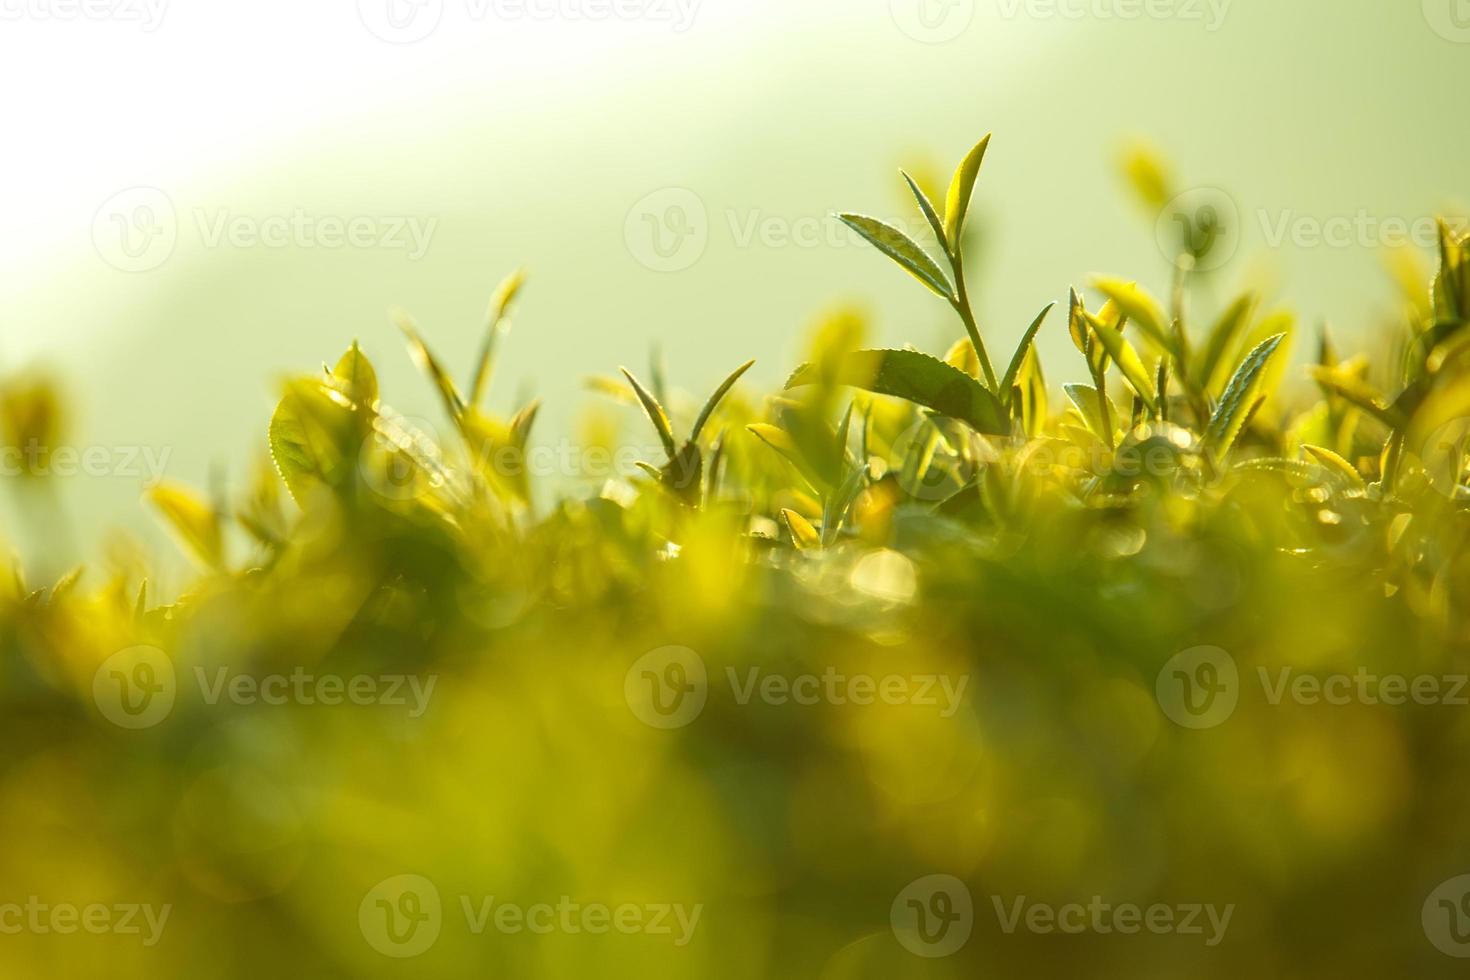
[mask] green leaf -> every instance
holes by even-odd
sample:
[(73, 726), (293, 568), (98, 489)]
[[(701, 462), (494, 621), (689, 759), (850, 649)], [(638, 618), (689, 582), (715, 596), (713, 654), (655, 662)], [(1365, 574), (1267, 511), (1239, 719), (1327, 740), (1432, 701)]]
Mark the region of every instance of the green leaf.
[(1446, 378), (1431, 391), (1417, 407), (1407, 428), (1405, 444), (1409, 451), (1422, 458), (1426, 455), (1426, 448), (1438, 430), (1447, 425), (1470, 416), (1470, 376), (1464, 374)]
[(875, 218), (854, 214), (840, 214), (840, 219), (864, 238), (912, 274), (938, 295), (953, 302), (954, 298), (954, 288), (941, 268), (923, 249), (900, 231)]
[(417, 325), (408, 314), (400, 311), (394, 314), (395, 322), (408, 340), (411, 354), (419, 367), (432, 380), (451, 419), (458, 425), (465, 410), (465, 403), (449, 374), (428, 347), (422, 337)]
[(1017, 378), (1028, 353), (1040, 328), (1048, 315), (1056, 305), (1054, 301), (1045, 307), (1027, 329), (1017, 347), (1009, 366), (999, 386), (1003, 395), (1008, 395)]
[(820, 548), (821, 544), (821, 538), (812, 524), (799, 514), (789, 509), (783, 509), (781, 513), (791, 533), (794, 545), (800, 550), (808, 550)]
[(343, 393), (360, 407), (371, 410), (378, 400), (379, 392), (377, 376), (369, 360), (361, 351), (356, 341), (337, 363), (332, 372), (333, 376), (343, 383)]
[(1097, 339), (1120, 369), (1129, 385), (1151, 409), (1156, 405), (1158, 396), (1154, 388), (1153, 378), (1137, 352), (1121, 331), (1112, 329), (1089, 314), (1085, 314), (1088, 323)]
[(187, 551), (207, 567), (217, 568), (223, 565), (223, 538), (218, 516), (212, 507), (188, 488), (165, 482), (146, 491), (147, 500), (157, 508)]
[(676, 457), (678, 450), (667, 414), (657, 400), (626, 368), (621, 368), (621, 372), (632, 387), (646, 413), (656, 430), (670, 461)]
[(512, 444), (523, 450), (528, 442), (530, 433), (541, 406), (541, 401), (536, 399), (516, 413), (513, 417), (510, 424), (510, 438)]
[(477, 407), (482, 401), (490, 379), (496, 345), (503, 332), (503, 324), (509, 309), (524, 285), (526, 278), (524, 270), (517, 270), (500, 283), (492, 297), (486, 317), (482, 345), (470, 384), (468, 404)]
[(1064, 386), (1064, 392), (1081, 414), (1089, 430), (1109, 445), (1113, 444), (1109, 423), (1105, 421), (1101, 413), (1102, 397), (1096, 387), (1080, 384), (1069, 384)]
[(938, 245), (948, 254), (949, 248), (943, 219), (938, 215), (932, 203), (914, 179), (905, 171), (900, 170), (902, 175), (915, 198), (922, 213), (934, 232)]
[(748, 431), (766, 445), (790, 462), (813, 489), (825, 486), (828, 482), (813, 470), (804, 457), (789, 433), (777, 426), (766, 423), (754, 423), (746, 426)]
[(698, 444), (690, 440), (660, 472), (660, 483), (679, 500), (690, 507), (694, 507), (699, 504), (703, 478), (703, 457)]
[[(837, 360), (836, 381), (880, 394), (906, 399), (942, 415), (965, 422), (979, 433), (1008, 436), (1011, 430), (1006, 413), (998, 399), (976, 379), (935, 357), (912, 350), (863, 350), (849, 353)], [(787, 389), (819, 383), (819, 373), (814, 365), (803, 365), (786, 382)]]
[(1205, 446), (1219, 456), (1227, 452), (1258, 403), (1262, 376), (1273, 354), (1284, 339), (1285, 334), (1278, 334), (1265, 340), (1248, 354), (1230, 380), (1210, 421), (1205, 434)]
[(751, 359), (738, 368), (718, 387), (705, 404), (694, 424), (689, 438), (691, 442), (697, 440), (703, 428), (716, 409), (719, 404), (740, 378), (754, 365), (755, 361)]
[(344, 485), (349, 470), (348, 461), (354, 456), (361, 437), (355, 405), (334, 387), (317, 378), (302, 378), (290, 381), (270, 421), (269, 440), (272, 459), (295, 502), (303, 505), (314, 487), (322, 484), (336, 488)]
[(1210, 329), (1202, 356), (1196, 366), (1195, 378), (1198, 385), (1208, 391), (1215, 391), (1224, 379), (1219, 377), (1225, 354), (1245, 327), (1256, 304), (1256, 297), (1248, 293), (1240, 296), (1225, 310)]
[(959, 254), (961, 238), (973, 192), (991, 136), (987, 134), (972, 149), (958, 167), (952, 179), (947, 196), (944, 222), (945, 236), (952, 254)]
[(1317, 383), (1383, 423), (1390, 428), (1396, 430), (1404, 425), (1405, 419), (1387, 404), (1380, 392), (1367, 382), (1346, 372), (1339, 367), (1329, 368), (1318, 365), (1308, 367), (1308, 373)]
[(1318, 463), (1347, 487), (1361, 491), (1366, 489), (1365, 481), (1355, 468), (1339, 454), (1329, 449), (1307, 443), (1301, 447), (1307, 453)]
[(1101, 277), (1095, 280), (1095, 287), (1112, 301), (1140, 330), (1157, 349), (1177, 355), (1176, 345), (1167, 327), (1167, 321), (1159, 304), (1153, 297), (1133, 283), (1114, 278)]

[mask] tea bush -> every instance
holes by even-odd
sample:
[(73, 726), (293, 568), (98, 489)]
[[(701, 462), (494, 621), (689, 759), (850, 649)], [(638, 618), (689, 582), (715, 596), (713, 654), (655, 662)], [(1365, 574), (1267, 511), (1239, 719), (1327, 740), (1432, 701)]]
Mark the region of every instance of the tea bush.
[[(947, 353), (865, 349), (860, 319), (832, 316), (780, 392), (762, 399), (740, 385), (746, 363), (706, 399), (687, 400), (660, 376), (593, 379), (593, 387), (643, 416), (663, 454), (586, 494), (551, 494), (532, 477), (534, 403), (503, 419), (483, 408), (497, 345), (523, 281), (513, 275), (493, 298), (481, 354), (462, 387), (407, 316), (399, 323), (453, 428), (442, 441), (392, 410), (356, 343), (331, 367), (289, 381), (268, 427), (269, 457), (244, 499), (225, 501), (166, 483), (148, 497), (201, 570), (187, 594), (163, 604), (133, 562), (51, 583), (0, 581), (1, 726), (8, 748), (0, 782), (0, 939), (8, 976), (175, 976), (1164, 977), (1451, 976), (1470, 949), (1464, 757), (1470, 742), (1466, 446), (1470, 408), (1470, 243), (1444, 228), (1434, 282), (1414, 298), (1392, 357), (1345, 356), (1324, 332), (1313, 340), (1310, 399), (1285, 386), (1295, 322), (1247, 294), (1213, 311), (1188, 302), (1206, 255), (1183, 246), (1164, 301), (1127, 279), (1101, 278), (1040, 313), (1008, 357), (987, 349), (965, 286), (964, 224), (989, 138), (961, 164), (941, 208), (909, 178), (931, 245), (856, 213), (841, 219), (953, 309), (964, 335)], [(50, 438), (60, 409), (37, 387), (11, 387), (3, 406), (9, 444)], [(89, 928), (88, 903), (169, 909), (162, 929)], [(1076, 380), (1056, 399), (1032, 342), (1043, 331), (1067, 330), (1078, 355), (1051, 371)], [(1162, 177), (1143, 159), (1133, 176), (1162, 203)]]

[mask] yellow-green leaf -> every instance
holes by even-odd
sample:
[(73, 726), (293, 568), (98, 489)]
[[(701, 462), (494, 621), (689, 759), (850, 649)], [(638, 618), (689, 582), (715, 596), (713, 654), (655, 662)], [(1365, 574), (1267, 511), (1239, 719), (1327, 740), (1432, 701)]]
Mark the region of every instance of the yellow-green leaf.
[(945, 237), (953, 254), (959, 254), (962, 234), (973, 192), (991, 136), (987, 134), (972, 148), (955, 172), (948, 191), (944, 221)]
[(953, 300), (954, 289), (945, 273), (933, 259), (916, 243), (902, 232), (875, 218), (854, 214), (842, 214), (838, 217), (865, 239), (904, 268), (938, 295), (948, 300)]
[(191, 555), (207, 567), (216, 568), (223, 564), (223, 539), (219, 519), (214, 509), (192, 491), (178, 484), (163, 483), (149, 489), (146, 493), (147, 499), (161, 514), (180, 542)]

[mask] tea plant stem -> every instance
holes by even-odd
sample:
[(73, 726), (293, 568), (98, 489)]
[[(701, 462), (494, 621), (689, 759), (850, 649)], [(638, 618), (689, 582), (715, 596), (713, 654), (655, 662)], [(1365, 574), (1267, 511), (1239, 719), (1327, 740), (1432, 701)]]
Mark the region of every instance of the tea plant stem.
[(998, 390), (998, 381), (970, 306), (964, 275), (962, 255), (957, 247), (951, 258), (955, 278), (956, 294), (951, 302), (964, 324), (975, 351), (988, 386), (998, 397), (1002, 394)]

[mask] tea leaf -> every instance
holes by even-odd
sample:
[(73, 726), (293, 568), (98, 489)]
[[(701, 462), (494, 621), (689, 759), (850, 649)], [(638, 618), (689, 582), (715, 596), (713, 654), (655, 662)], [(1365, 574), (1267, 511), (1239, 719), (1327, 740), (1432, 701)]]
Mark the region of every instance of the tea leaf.
[(1301, 448), (1346, 486), (1361, 491), (1366, 489), (1366, 485), (1361, 475), (1346, 459), (1330, 449), (1306, 443)]
[(1069, 384), (1064, 386), (1064, 392), (1081, 414), (1089, 430), (1108, 445), (1112, 446), (1111, 418), (1105, 419), (1101, 410), (1107, 398), (1097, 389), (1089, 385), (1077, 384)]
[[(1011, 432), (1007, 416), (998, 399), (973, 377), (932, 356), (911, 350), (866, 350), (853, 352), (842, 358), (837, 366), (837, 381), (879, 394), (902, 398), (968, 424), (979, 433), (1005, 435)], [(789, 389), (817, 383), (817, 372), (811, 364), (797, 369), (784, 386)]]
[(1271, 357), (1284, 338), (1285, 334), (1278, 334), (1264, 341), (1249, 353), (1232, 377), (1210, 421), (1205, 434), (1205, 445), (1220, 456), (1226, 453), (1259, 403), (1260, 382)]
[(408, 340), (411, 354), (419, 367), (433, 382), (451, 419), (458, 424), (465, 410), (465, 403), (449, 374), (428, 347), (421, 335), (417, 325), (409, 315), (399, 310), (394, 316), (395, 322)]
[(1177, 355), (1177, 347), (1166, 326), (1166, 319), (1157, 301), (1134, 283), (1119, 279), (1102, 277), (1095, 280), (1095, 287), (1116, 304), (1123, 314), (1136, 325), (1145, 336), (1157, 349)]
[(1309, 375), (1322, 386), (1383, 423), (1391, 429), (1399, 429), (1406, 421), (1399, 413), (1387, 405), (1380, 393), (1365, 381), (1349, 374), (1340, 367), (1326, 368), (1319, 365), (1313, 365), (1308, 368)]
[(518, 296), (526, 281), (525, 270), (516, 270), (499, 284), (491, 299), (486, 317), (482, 345), (470, 383), (468, 405), (475, 406), (481, 404), (490, 380), (495, 350), (499, 339), (503, 332), (503, 323), (512, 304)]
[(716, 390), (710, 397), (705, 404), (694, 424), (689, 438), (691, 442), (697, 440), (703, 428), (722, 400), (744, 374), (754, 365), (755, 361), (750, 360), (735, 370)]
[(626, 368), (621, 368), (621, 372), (632, 387), (646, 413), (655, 428), (668, 456), (672, 460), (677, 454), (677, 448), (668, 417), (660, 403), (654, 397)]
[(1007, 393), (1015, 383), (1023, 363), (1032, 347), (1034, 339), (1047, 316), (1056, 304), (1053, 302), (1045, 307), (1026, 330), (1000, 383), (1000, 390)]
[(690, 441), (678, 452), (660, 472), (660, 483), (680, 501), (690, 507), (696, 507), (699, 503), (703, 479), (703, 460), (701, 451), (697, 443)]
[(1243, 330), (1256, 304), (1256, 297), (1251, 294), (1243, 294), (1234, 301), (1220, 316), (1209, 331), (1204, 351), (1196, 365), (1194, 377), (1198, 385), (1208, 391), (1215, 391), (1223, 380), (1221, 368), (1225, 354)]
[(163, 483), (148, 490), (145, 497), (157, 508), (186, 550), (206, 567), (217, 568), (223, 566), (223, 539), (219, 519), (213, 508), (189, 489), (177, 484)]
[(1087, 320), (1097, 339), (1120, 369), (1129, 385), (1145, 402), (1151, 410), (1154, 406), (1158, 397), (1149, 371), (1132, 345), (1120, 331), (1111, 329), (1089, 314)]
[(940, 247), (948, 255), (950, 250), (943, 220), (937, 213), (932, 203), (924, 192), (912, 177), (905, 171), (900, 172), (916, 200), (923, 215), (933, 231)]
[(948, 191), (944, 221), (945, 239), (949, 244), (951, 254), (959, 255), (961, 237), (974, 189), (991, 136), (987, 134), (972, 148), (955, 172)]
[(356, 341), (337, 363), (332, 372), (333, 376), (344, 383), (344, 393), (360, 407), (371, 409), (377, 402), (379, 393), (377, 376), (368, 358), (362, 353)]
[(821, 538), (811, 523), (801, 515), (790, 509), (783, 509), (781, 513), (790, 531), (795, 546), (800, 550), (813, 550), (821, 547)]
[(877, 248), (912, 274), (938, 295), (950, 301), (954, 302), (954, 288), (941, 268), (925, 251), (902, 232), (875, 218), (854, 214), (840, 214), (839, 218)]

